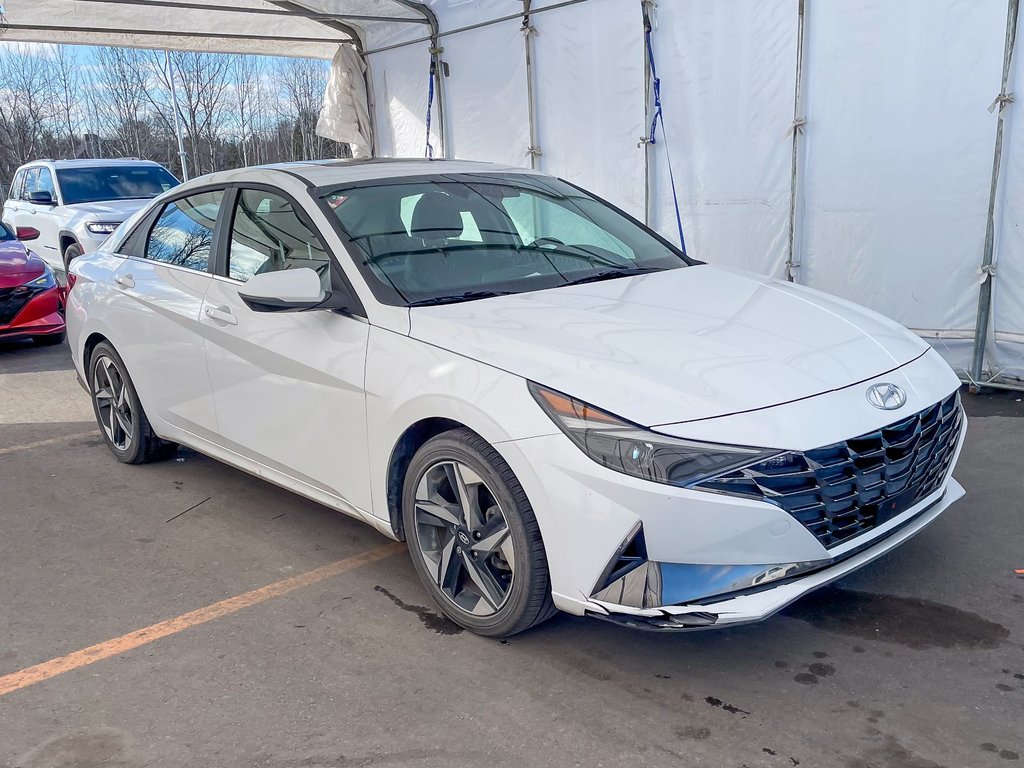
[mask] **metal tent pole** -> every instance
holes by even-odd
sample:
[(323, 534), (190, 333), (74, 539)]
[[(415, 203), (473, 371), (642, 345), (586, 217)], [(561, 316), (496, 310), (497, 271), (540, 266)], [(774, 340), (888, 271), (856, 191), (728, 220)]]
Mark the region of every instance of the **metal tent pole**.
[(523, 0), (523, 21), (521, 29), (524, 38), (528, 107), (529, 145), (526, 152), (530, 157), (531, 169), (538, 169), (541, 152), (537, 136), (535, 94), (532, 38), (536, 33), (536, 29), (530, 24), (531, 0)]
[(790, 199), (788, 218), (787, 254), (785, 265), (786, 280), (795, 282), (795, 272), (800, 266), (796, 251), (797, 216), (799, 205), (799, 175), (801, 140), (806, 122), (804, 114), (803, 93), (806, 7), (805, 0), (799, 0), (798, 14), (797, 44), (794, 95), (794, 117), (790, 130), (792, 141), (791, 154)]
[[(651, 162), (651, 155), (653, 148), (649, 140), (649, 136), (645, 134), (640, 139), (638, 146), (644, 149), (645, 200), (644, 204), (645, 216), (644, 221), (646, 225), (651, 226), (653, 197), (651, 187), (652, 183)], [(644, 56), (644, 97), (645, 127), (649, 124), (651, 117), (651, 106), (652, 74), (649, 57), (645, 47)], [(654, 4), (653, 0), (641, 0), (641, 10), (645, 27), (650, 22)]]
[(1004, 48), (1003, 66), (1000, 91), (990, 107), (990, 111), (997, 110), (997, 120), (993, 163), (982, 262), (979, 268), (981, 279), (975, 337), (970, 376), (972, 391), (977, 391), (983, 372), (985, 353), (991, 319), (992, 295), (992, 284), (995, 276), (994, 255), (994, 221), (1002, 154), (1004, 127), (1003, 113), (1007, 105), (1013, 102), (1013, 94), (1008, 91), (1018, 20), (1019, 0), (1009, 0)]
[(188, 165), (179, 113), (179, 109), (173, 70), (170, 58), (169, 51), (165, 49), (164, 53), (165, 65), (167, 72), (168, 83), (171, 95), (174, 120), (174, 124), (178, 147), (178, 154), (180, 161), (182, 171), (183, 181), (189, 181), (189, 176)]

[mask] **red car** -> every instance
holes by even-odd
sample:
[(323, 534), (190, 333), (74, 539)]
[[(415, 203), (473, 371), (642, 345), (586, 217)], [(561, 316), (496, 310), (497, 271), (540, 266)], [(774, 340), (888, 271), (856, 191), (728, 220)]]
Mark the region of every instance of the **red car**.
[[(63, 341), (65, 333), (63, 310), (64, 293), (49, 266), (40, 258), (27, 250), (23, 243), (4, 225), (0, 222), (0, 342), (12, 339), (31, 338), (42, 344), (58, 344)], [(31, 239), (39, 234), (30, 228), (19, 228), (20, 239)]]

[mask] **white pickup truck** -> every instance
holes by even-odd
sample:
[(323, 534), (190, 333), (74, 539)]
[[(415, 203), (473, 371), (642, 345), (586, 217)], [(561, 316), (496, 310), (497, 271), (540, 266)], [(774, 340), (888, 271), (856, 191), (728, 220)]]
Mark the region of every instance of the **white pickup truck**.
[(54, 267), (66, 269), (73, 259), (98, 247), (117, 226), (152, 198), (180, 183), (169, 171), (158, 163), (133, 159), (83, 159), (79, 160), (38, 160), (17, 168), (0, 220), (22, 240), (32, 240), (34, 251)]

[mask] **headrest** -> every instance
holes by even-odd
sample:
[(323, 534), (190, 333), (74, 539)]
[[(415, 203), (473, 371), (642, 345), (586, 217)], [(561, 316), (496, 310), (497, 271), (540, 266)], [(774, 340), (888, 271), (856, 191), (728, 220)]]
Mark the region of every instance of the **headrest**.
[(463, 232), (463, 221), (459, 202), (448, 194), (436, 190), (425, 193), (417, 202), (414, 209), (411, 224), (411, 235), (426, 240), (441, 240), (459, 238)]

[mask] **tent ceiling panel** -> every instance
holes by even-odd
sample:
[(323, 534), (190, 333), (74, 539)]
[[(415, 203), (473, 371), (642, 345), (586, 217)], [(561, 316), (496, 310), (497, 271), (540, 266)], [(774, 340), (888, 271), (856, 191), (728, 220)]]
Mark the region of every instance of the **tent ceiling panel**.
[[(319, 21), (292, 14), (249, 13), (254, 8), (260, 11), (284, 10), (270, 3), (256, 3), (243, 0), (202, 0), (155, 4), (140, 0), (129, 2), (97, 2), (93, 0), (9, 0), (6, 9), (8, 28), (4, 35), (5, 40), (107, 45), (330, 58), (337, 49), (338, 43), (352, 39), (349, 34)], [(216, 6), (217, 10), (201, 7)]]

